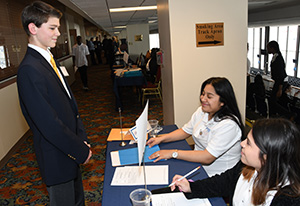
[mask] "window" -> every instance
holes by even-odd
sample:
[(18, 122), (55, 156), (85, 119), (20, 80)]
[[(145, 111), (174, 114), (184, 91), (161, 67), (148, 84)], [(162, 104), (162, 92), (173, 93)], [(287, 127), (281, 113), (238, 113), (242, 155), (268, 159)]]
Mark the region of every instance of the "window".
[(250, 67), (254, 67), (254, 63), (253, 65), (254, 59), (254, 52), (253, 48), (254, 42), (253, 44), (254, 38), (254, 30), (253, 28), (249, 28), (248, 31), (248, 46), (249, 44), (248, 58), (250, 61)]
[(248, 31), (248, 42), (249, 46), (248, 57), (249, 58), (251, 67), (252, 67), (263, 70), (264, 68), (264, 59), (265, 59), (264, 55), (261, 55), (261, 49), (265, 49), (264, 43), (265, 39), (264, 37), (265, 33), (265, 28), (249, 28)]
[(286, 69), (287, 75), (292, 76), (294, 76), (295, 70), (295, 64), (294, 60), (296, 57), (297, 38), (297, 36), (298, 26), (296, 25), (293, 26), (289, 26), (288, 34), (287, 38), (288, 42), (287, 40), (286, 58)]
[(0, 68), (3, 69), (4, 69), (10, 66), (9, 59), (7, 56), (6, 50), (5, 46), (0, 46)]
[(159, 35), (158, 33), (154, 34), (150, 34), (149, 37), (150, 46), (150, 50), (153, 48), (160, 48)]
[(261, 50), (266, 50), (266, 44), (265, 39), (269, 39), (269, 41), (277, 41), (281, 52), (286, 64), (286, 71), (288, 75), (294, 77), (297, 72), (296, 65), (300, 65), (298, 61), (300, 57), (297, 47), (299, 44), (298, 35), (298, 25), (287, 25), (283, 26), (269, 26), (269, 37), (267, 38), (266, 27), (258, 28), (248, 28), (248, 35), (249, 51), (248, 56), (251, 62), (251, 67), (259, 69), (264, 69), (266, 64), (268, 74), (270, 71), (270, 62), (272, 58), (272, 54), (268, 55), (268, 63), (265, 55), (261, 55), (260, 62), (259, 59), (259, 55)]

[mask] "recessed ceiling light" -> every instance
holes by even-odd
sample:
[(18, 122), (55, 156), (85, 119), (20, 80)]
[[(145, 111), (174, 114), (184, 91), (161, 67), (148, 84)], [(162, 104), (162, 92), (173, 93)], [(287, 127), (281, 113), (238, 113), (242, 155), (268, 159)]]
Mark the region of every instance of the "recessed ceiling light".
[(153, 10), (157, 9), (157, 6), (142, 6), (138, 7), (128, 7), (118, 8), (114, 8), (110, 9), (110, 12), (126, 12), (131, 11), (146, 10)]
[(119, 29), (126, 28), (126, 26), (114, 26), (113, 28)]

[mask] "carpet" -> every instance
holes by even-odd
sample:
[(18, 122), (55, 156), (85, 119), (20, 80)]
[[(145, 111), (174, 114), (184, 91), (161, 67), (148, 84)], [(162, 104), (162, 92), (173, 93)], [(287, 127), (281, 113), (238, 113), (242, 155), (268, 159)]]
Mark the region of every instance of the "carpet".
[[(115, 97), (113, 91), (113, 82), (110, 76), (110, 70), (108, 65), (96, 65), (88, 68), (88, 77), (89, 91), (84, 91), (78, 73), (76, 73), (76, 80), (71, 87), (78, 104), (79, 112), (85, 126), (87, 134), (91, 144), (93, 155), (88, 164), (81, 166), (86, 205), (89, 206), (101, 206), (103, 184), (104, 176), (106, 145), (106, 140), (111, 128), (119, 128), (119, 114), (115, 109)], [(17, 151), (0, 171), (0, 206), (11, 205), (48, 205), (49, 200), (45, 184), (42, 182), (33, 148), (32, 136), (29, 136), (21, 145)], [(124, 128), (129, 128), (133, 126), (143, 109), (139, 104), (137, 95), (134, 88), (130, 87), (122, 88), (123, 107), (122, 118)], [(161, 125), (163, 125), (162, 105), (159, 99), (154, 97), (150, 97), (148, 119), (158, 119)]]

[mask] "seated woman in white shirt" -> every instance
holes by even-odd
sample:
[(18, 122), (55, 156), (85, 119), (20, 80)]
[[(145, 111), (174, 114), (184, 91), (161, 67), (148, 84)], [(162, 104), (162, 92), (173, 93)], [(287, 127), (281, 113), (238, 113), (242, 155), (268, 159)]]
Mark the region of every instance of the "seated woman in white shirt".
[(165, 159), (175, 158), (188, 161), (201, 163), (209, 176), (215, 175), (233, 167), (240, 159), (241, 150), (240, 146), (240, 142), (243, 136), (243, 131), (244, 127), (241, 120), (241, 116), (238, 108), (234, 92), (231, 84), (226, 78), (220, 77), (213, 77), (206, 80), (202, 85), (200, 99), (201, 105), (192, 116), (191, 120), (181, 128), (170, 133), (156, 138), (149, 139), (147, 143), (150, 147), (165, 142), (171, 142), (185, 139), (192, 135), (195, 143), (195, 149), (190, 151), (182, 150), (161, 150), (153, 154), (148, 158), (155, 159), (154, 162)]
[(210, 178), (190, 183), (185, 179), (177, 181), (181, 176), (176, 174), (172, 180), (176, 184), (170, 188), (174, 190), (176, 186), (182, 191), (188, 199), (195, 198), (220, 197), (228, 197), (230, 205), (239, 206), (250, 206), (254, 205), (269, 206), (281, 206), (285, 205), (292, 206), (300, 206), (300, 178), (299, 174), (300, 168), (300, 132), (296, 125), (285, 119), (261, 119), (256, 121), (246, 140), (241, 143), (242, 149), (242, 154), (241, 161), (236, 166), (220, 175), (216, 175)]

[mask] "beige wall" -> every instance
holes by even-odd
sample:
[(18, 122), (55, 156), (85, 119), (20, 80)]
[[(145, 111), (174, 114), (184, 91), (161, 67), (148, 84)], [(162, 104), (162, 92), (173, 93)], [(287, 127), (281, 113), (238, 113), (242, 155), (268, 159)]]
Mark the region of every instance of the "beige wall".
[[(240, 109), (243, 117), (245, 117), (246, 77), (246, 60), (247, 54), (246, 50), (247, 36), (247, 0), (228, 0), (224, 1), (214, 0), (209, 1), (201, 0), (190, 0), (188, 3), (184, 1), (177, 1), (157, 0), (158, 6), (159, 28), (161, 47), (164, 51), (165, 62), (162, 70), (164, 119), (166, 124), (175, 123), (180, 127), (189, 120), (192, 114), (199, 105), (199, 97), (200, 87), (203, 81), (212, 76), (223, 76), (229, 79), (234, 88)], [(208, 23), (217, 23), (224, 22), (224, 46), (202, 47), (196, 47), (195, 24)]]
[(15, 83), (0, 90), (0, 129), (1, 133), (0, 140), (0, 160), (3, 158), (16, 142), (26, 133), (29, 128), (21, 112), (19, 104), (17, 88), (17, 84)]
[[(150, 49), (149, 40), (149, 25), (147, 24), (138, 24), (134, 25), (128, 25), (126, 29), (127, 31), (128, 50), (131, 58), (135, 63), (137, 57), (142, 53), (145, 55), (148, 50)], [(143, 37), (142, 41), (135, 41), (135, 35), (142, 35)]]

